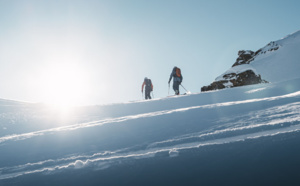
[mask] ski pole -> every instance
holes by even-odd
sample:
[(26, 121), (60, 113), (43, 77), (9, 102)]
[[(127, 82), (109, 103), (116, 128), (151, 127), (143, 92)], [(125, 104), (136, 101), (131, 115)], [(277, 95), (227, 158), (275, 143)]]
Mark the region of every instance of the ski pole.
[(152, 90), (152, 96), (154, 99), (154, 94)]
[(168, 85), (168, 95), (169, 97), (170, 86), (170, 82)]
[(181, 83), (180, 85), (186, 90), (184, 91), (188, 92)]

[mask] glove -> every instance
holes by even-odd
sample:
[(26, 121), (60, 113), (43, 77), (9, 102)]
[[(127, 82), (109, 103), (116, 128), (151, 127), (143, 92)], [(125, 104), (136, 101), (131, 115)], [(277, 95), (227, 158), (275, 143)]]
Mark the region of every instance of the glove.
[(143, 89), (141, 92), (143, 93)]
[(170, 81), (168, 81), (168, 84), (170, 84)]

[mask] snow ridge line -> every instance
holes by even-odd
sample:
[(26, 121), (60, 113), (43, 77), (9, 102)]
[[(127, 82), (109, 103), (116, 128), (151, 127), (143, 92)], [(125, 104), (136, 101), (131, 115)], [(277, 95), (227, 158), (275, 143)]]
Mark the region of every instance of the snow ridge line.
[[(236, 127), (219, 130), (202, 134), (185, 137), (172, 139), (167, 140), (159, 142), (154, 143), (147, 146), (149, 147), (146, 148), (151, 148), (166, 144), (174, 143), (177, 142), (177, 143), (181, 142), (185, 140), (194, 139), (192, 138), (200, 139), (204, 137), (209, 137), (213, 136), (227, 133), (232, 132), (244, 131), (246, 130), (257, 129), (263, 127), (273, 126), (277, 125), (281, 125), (281, 127), (283, 127), (283, 123), (299, 123), (300, 121), (300, 116), (293, 116), (288, 119), (284, 118), (285, 119), (278, 119), (265, 123), (261, 123), (253, 125), (244, 126), (240, 127)], [(299, 124), (296, 124), (289, 126), (290, 127)]]
[[(181, 144), (191, 144), (191, 142), (187, 142), (186, 140), (194, 138), (198, 138), (199, 139), (205, 137), (211, 137), (207, 139), (195, 140), (194, 141), (198, 143), (203, 143), (211, 140), (213, 135), (213, 139), (225, 139), (229, 136), (221, 136), (219, 137), (215, 135), (230, 133), (231, 136), (231, 137), (236, 136), (247, 135), (245, 134), (231, 134), (233, 132), (245, 131), (249, 134), (257, 133), (256, 131), (262, 131), (257, 128), (269, 126), (274, 126), (276, 125), (281, 128), (285, 127), (286, 128), (296, 125), (299, 125), (300, 119), (299, 113), (300, 109), (300, 102), (296, 102), (298, 103), (293, 103), (269, 109), (262, 113), (263, 115), (267, 114), (273, 117), (274, 115), (278, 116), (276, 109), (277, 110), (281, 111), (282, 109), (285, 110), (290, 107), (290, 112), (286, 114), (291, 116), (286, 117), (286, 115), (282, 118), (276, 118), (266, 123), (264, 122), (252, 125), (242, 126), (243, 127), (236, 126), (220, 130), (216, 130), (212, 132), (208, 132), (203, 134), (197, 135), (191, 135), (187, 137), (184, 137), (173, 139), (163, 141), (154, 143), (147, 146), (145, 150), (151, 150), (160, 148), (166, 148), (166, 146), (173, 146)], [(62, 158), (55, 160), (51, 159), (34, 163), (29, 163), (22, 165), (17, 166), (0, 168), (0, 172), (8, 173), (10, 172), (24, 170), (34, 166), (36, 167), (41, 166), (49, 166), (49, 164), (54, 164), (61, 163), (69, 161), (81, 161), (84, 159), (89, 159), (102, 158), (116, 155), (121, 153), (122, 155), (122, 150), (117, 150), (119, 151), (111, 152), (108, 151), (104, 152), (95, 153), (91, 155), (85, 155), (73, 156), (66, 158)], [(172, 155), (176, 154), (177, 150), (172, 151)], [(245, 123), (251, 123), (247, 119)], [(264, 128), (264, 130), (271, 130), (268, 128)], [(256, 129), (254, 132), (250, 129)], [(283, 115), (278, 115), (280, 117)]]
[(242, 104), (258, 102), (263, 101), (273, 101), (275, 100), (288, 98), (300, 96), (300, 91), (284, 95), (265, 98), (252, 99), (239, 101), (235, 101), (219, 103), (205, 105), (188, 107), (162, 111), (153, 112), (141, 114), (125, 116), (121, 117), (102, 120), (72, 125), (54, 128), (27, 133), (10, 135), (8, 136), (0, 137), (0, 143), (2, 143), (8, 141), (14, 141), (23, 140), (37, 136), (45, 135), (46, 134), (50, 134), (53, 132), (58, 132), (76, 130), (78, 129), (92, 127), (101, 126), (105, 124), (112, 123), (119, 123), (125, 121), (137, 119), (142, 118), (152, 117), (170, 114), (178, 112), (184, 112), (190, 110), (202, 108), (209, 108), (222, 107)]
[(175, 138), (153, 143), (147, 146), (150, 148), (165, 145), (173, 143), (179, 143), (179, 142), (195, 140), (199, 141), (199, 140), (203, 141), (206, 137), (210, 137), (214, 136), (214, 138), (219, 138), (217, 137), (223, 134), (241, 131), (244, 133), (248, 131), (250, 132), (254, 129), (259, 130), (264, 130), (273, 129), (279, 127), (284, 127), (297, 124), (300, 122), (300, 102), (295, 102), (287, 104), (273, 107), (268, 109), (260, 110), (252, 112), (236, 118), (232, 118), (226, 121), (222, 120), (223, 125), (218, 126), (222, 128), (227, 127), (224, 129), (217, 129), (219, 128), (210, 129), (207, 131), (203, 131), (178, 137)]

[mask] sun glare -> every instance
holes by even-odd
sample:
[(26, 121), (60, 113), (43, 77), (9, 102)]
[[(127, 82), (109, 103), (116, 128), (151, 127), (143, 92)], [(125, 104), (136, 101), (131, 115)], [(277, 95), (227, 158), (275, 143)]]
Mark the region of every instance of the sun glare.
[(88, 83), (86, 73), (83, 69), (77, 66), (73, 65), (63, 64), (52, 66), (44, 69), (42, 74), (39, 80), (39, 88), (42, 94), (42, 99), (44, 103), (49, 104), (62, 109), (66, 109), (66, 108), (83, 104), (84, 100), (87, 98), (88, 88)]

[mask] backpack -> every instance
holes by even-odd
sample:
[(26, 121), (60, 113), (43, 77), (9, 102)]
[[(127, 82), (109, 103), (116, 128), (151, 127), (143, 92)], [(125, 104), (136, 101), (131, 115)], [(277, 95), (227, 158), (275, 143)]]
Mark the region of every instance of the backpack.
[(152, 85), (151, 79), (146, 79), (145, 82), (146, 87), (151, 88), (151, 83)]
[(181, 72), (180, 68), (176, 67), (175, 69), (174, 67), (175, 74), (174, 72), (174, 77), (181, 77)]

